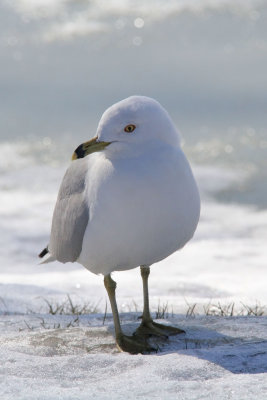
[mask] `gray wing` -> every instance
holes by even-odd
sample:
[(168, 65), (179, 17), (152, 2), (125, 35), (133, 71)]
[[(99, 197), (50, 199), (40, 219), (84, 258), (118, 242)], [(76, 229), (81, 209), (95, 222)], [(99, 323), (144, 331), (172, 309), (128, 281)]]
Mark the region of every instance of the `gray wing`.
[(67, 170), (61, 184), (53, 216), (50, 240), (48, 247), (50, 253), (54, 258), (63, 263), (76, 261), (81, 252), (84, 234), (89, 218), (89, 210), (87, 202), (85, 200), (85, 181), (88, 165), (88, 161), (85, 159), (80, 159), (72, 162), (70, 166)]

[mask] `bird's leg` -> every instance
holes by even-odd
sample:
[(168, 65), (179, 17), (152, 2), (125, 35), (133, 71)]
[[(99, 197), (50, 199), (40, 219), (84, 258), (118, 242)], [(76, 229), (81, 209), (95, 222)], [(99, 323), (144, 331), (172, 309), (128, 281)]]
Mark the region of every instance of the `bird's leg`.
[(149, 301), (148, 282), (148, 278), (150, 274), (150, 267), (142, 266), (141, 265), (140, 269), (143, 285), (143, 303), (144, 301), (143, 310), (142, 321), (144, 321), (151, 322), (152, 320), (150, 313), (149, 305)]
[(120, 323), (118, 310), (116, 300), (115, 294), (116, 288), (116, 282), (111, 278), (110, 274), (105, 276), (104, 277), (104, 284), (108, 294), (110, 302), (113, 315), (115, 331), (116, 338), (116, 342), (118, 347), (120, 351), (126, 351), (132, 354), (145, 353), (149, 353), (152, 351), (157, 351), (157, 349), (150, 346), (144, 338), (142, 341), (140, 337), (134, 336), (127, 336), (123, 334)]
[(144, 305), (142, 319), (141, 323), (138, 329), (136, 330), (135, 335), (143, 337), (153, 335), (166, 337), (166, 338), (170, 335), (180, 334), (185, 332), (178, 328), (157, 323), (153, 321), (150, 314), (149, 305), (148, 279), (150, 272), (150, 268), (146, 266), (141, 266), (140, 269), (143, 285), (143, 293)]
[(111, 306), (114, 321), (114, 325), (115, 329), (116, 339), (121, 338), (119, 337), (123, 334), (122, 333), (117, 306), (115, 294), (116, 288), (116, 282), (112, 279), (110, 275), (106, 275), (104, 278), (104, 284), (108, 294)]

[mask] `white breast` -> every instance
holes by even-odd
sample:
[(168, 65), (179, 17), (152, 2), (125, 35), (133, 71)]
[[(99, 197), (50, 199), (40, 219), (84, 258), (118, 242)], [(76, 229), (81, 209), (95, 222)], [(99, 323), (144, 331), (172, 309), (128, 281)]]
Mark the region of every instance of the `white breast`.
[(197, 187), (189, 165), (181, 149), (168, 147), (148, 157), (144, 154), (138, 157), (110, 160), (103, 155), (99, 153), (89, 157), (88, 166), (87, 200), (90, 208), (90, 219), (84, 235), (82, 251), (78, 260), (81, 264), (94, 273), (106, 275), (115, 270), (124, 270), (134, 268), (140, 265), (150, 265), (163, 259), (183, 246), (193, 235), (199, 219), (200, 201)]

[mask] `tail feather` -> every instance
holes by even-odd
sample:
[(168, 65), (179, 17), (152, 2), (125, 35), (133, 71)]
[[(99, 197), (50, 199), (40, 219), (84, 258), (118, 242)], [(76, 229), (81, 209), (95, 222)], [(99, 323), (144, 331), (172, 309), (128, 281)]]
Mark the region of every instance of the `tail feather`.
[(51, 255), (49, 253), (48, 256), (43, 259), (39, 264), (39, 265), (49, 263), (57, 260)]
[(39, 255), (38, 254), (39, 258), (43, 258), (43, 260), (38, 264), (41, 265), (39, 264), (44, 264), (57, 260), (49, 253), (48, 246), (46, 248), (42, 250), (40, 254)]
[(48, 246), (42, 250), (38, 256), (39, 258), (43, 258), (48, 252), (49, 254)]

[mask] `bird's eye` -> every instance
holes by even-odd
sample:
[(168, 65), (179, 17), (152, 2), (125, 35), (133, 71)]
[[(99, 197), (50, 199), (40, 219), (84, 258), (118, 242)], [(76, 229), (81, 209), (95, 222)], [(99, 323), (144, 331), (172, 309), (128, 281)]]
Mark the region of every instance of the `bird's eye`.
[(125, 126), (124, 131), (128, 133), (130, 133), (134, 131), (136, 127), (136, 126), (132, 124), (128, 124), (130, 125)]

